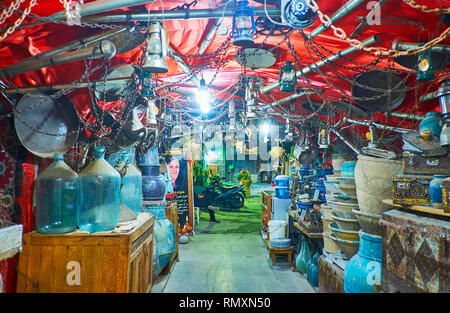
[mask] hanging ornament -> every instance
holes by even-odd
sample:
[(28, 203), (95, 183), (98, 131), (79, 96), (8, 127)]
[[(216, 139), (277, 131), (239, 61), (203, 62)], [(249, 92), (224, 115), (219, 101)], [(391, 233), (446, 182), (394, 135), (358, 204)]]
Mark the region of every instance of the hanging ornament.
[(419, 52), (418, 58), (417, 79), (415, 80), (420, 81), (427, 81), (432, 80), (436, 78), (434, 73), (433, 70), (433, 66), (430, 49), (425, 51), (420, 53)]
[(254, 44), (254, 41), (252, 37), (255, 31), (255, 27), (253, 7), (248, 5), (248, 1), (244, 0), (245, 1), (238, 1), (236, 8), (233, 14), (233, 22), (232, 35), (234, 39), (234, 44), (238, 46), (248, 46)]
[(279, 78), (279, 82), (281, 85), (280, 91), (294, 92), (297, 81), (296, 68), (291, 65), (293, 64), (289, 61), (286, 61), (284, 66), (280, 68)]

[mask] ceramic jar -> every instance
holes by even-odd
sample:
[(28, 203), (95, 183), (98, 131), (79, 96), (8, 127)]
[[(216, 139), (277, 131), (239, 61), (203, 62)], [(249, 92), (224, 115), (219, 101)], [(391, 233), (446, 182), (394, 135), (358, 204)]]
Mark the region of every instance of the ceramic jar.
[(449, 176), (441, 175), (434, 175), (433, 179), (430, 183), (429, 188), (430, 196), (433, 206), (437, 208), (442, 208), (443, 198), (442, 188), (442, 184), (443, 180), (447, 178)]

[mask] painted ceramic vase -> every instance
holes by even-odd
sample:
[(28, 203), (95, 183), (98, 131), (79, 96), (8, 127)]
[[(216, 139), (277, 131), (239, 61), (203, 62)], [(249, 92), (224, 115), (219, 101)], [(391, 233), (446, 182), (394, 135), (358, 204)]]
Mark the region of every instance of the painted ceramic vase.
[(382, 237), (380, 236), (373, 235), (360, 231), (360, 244), (358, 252), (349, 261), (344, 270), (344, 291), (347, 293), (374, 293), (378, 291), (381, 284), (382, 258)]
[(441, 175), (434, 175), (434, 179), (430, 182), (429, 189), (430, 196), (433, 206), (437, 208), (442, 208), (443, 198), (442, 188), (442, 184), (443, 180), (447, 178), (449, 176)]

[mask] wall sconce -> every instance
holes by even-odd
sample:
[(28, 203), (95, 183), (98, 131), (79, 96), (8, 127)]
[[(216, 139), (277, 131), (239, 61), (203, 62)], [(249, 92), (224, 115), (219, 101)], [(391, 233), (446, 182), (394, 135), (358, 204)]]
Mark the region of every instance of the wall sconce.
[(433, 66), (432, 61), (431, 54), (430, 50), (427, 50), (418, 54), (418, 60), (417, 77), (416, 81), (427, 81), (432, 80), (436, 77), (433, 71)]
[(167, 40), (166, 31), (163, 25), (159, 22), (151, 22), (149, 25), (149, 32), (148, 37), (146, 43), (146, 58), (145, 62), (143, 66), (143, 70), (152, 73), (164, 73), (168, 72), (168, 68), (167, 64), (164, 59), (167, 55)]
[(152, 73), (142, 70), (141, 73), (141, 96), (144, 97), (153, 97), (154, 95), (154, 91), (152, 77)]
[(297, 83), (297, 77), (296, 72), (297, 74), (296, 68), (291, 65), (293, 64), (289, 61), (286, 61), (284, 66), (280, 68), (279, 78), (279, 82), (281, 85), (280, 91), (286, 91), (291, 92), (295, 90), (295, 87)]
[(233, 14), (233, 22), (232, 35), (234, 39), (234, 44), (238, 46), (248, 46), (254, 44), (254, 41), (252, 37), (255, 31), (255, 27), (253, 7), (248, 6), (248, 1), (238, 1), (236, 9)]

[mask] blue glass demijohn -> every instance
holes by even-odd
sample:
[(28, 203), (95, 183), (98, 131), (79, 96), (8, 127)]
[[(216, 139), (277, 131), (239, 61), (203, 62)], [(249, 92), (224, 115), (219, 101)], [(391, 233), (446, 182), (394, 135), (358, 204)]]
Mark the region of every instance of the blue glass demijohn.
[(347, 293), (375, 293), (381, 284), (382, 266), (382, 237), (380, 236), (370, 234), (359, 231), (360, 239), (360, 245), (359, 250), (348, 262), (344, 270), (344, 291)]
[(120, 187), (121, 179), (120, 175), (104, 158), (105, 149), (102, 145), (95, 147), (95, 159), (84, 169), (79, 173), (80, 193), (80, 209), (77, 217), (78, 229), (85, 231), (92, 232), (112, 230), (117, 226), (119, 218), (120, 202)]
[(134, 212), (136, 216), (140, 214), (142, 203), (142, 174), (133, 164), (129, 162), (126, 152), (123, 152), (120, 157), (119, 162), (114, 168), (119, 172), (121, 176), (121, 180), (120, 201)]
[(63, 154), (55, 154), (53, 163), (46, 168), (38, 177), (35, 183), (35, 218), (36, 230), (41, 233), (53, 234), (66, 233), (75, 230), (77, 226), (76, 219), (76, 215), (78, 208), (78, 176), (64, 161)]
[(442, 181), (448, 177), (449, 176), (441, 175), (434, 175), (434, 179), (430, 182), (429, 189), (430, 196), (433, 206), (437, 208), (441, 208), (442, 206), (443, 200), (442, 185)]
[(173, 225), (171, 221), (166, 218), (165, 211), (165, 205), (158, 206), (151, 206), (146, 208), (146, 210), (152, 213), (155, 217), (154, 231), (155, 237), (158, 247), (158, 259), (159, 267), (157, 271), (157, 276), (165, 268), (169, 261), (175, 249), (175, 230)]
[(309, 251), (309, 247), (307, 241), (305, 237), (302, 238), (302, 243), (300, 252), (297, 257), (296, 260), (295, 265), (296, 263), (296, 269), (301, 273), (307, 273), (307, 266), (310, 252)]

